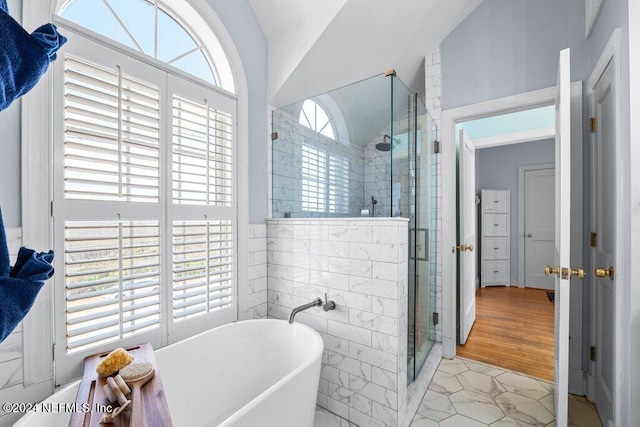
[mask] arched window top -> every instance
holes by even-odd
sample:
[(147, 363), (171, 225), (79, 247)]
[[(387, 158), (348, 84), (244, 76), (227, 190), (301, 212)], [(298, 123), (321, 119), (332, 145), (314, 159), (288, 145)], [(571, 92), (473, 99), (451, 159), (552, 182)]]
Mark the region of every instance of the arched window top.
[(333, 122), (326, 110), (317, 102), (308, 98), (303, 104), (299, 116), (299, 122), (303, 125), (321, 134), (333, 139), (337, 139)]
[(219, 41), (204, 20), (186, 0), (68, 0), (59, 7), (57, 14), (67, 19), (139, 52), (177, 68), (214, 85), (235, 93), (235, 86), (230, 64)]

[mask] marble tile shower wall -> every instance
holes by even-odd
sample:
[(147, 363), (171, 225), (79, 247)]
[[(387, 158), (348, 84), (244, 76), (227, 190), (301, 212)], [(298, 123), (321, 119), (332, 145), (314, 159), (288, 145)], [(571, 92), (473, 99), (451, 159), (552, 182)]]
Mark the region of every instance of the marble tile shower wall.
[(287, 318), (292, 308), (308, 302), (312, 299), (326, 295), (338, 305), (334, 311), (325, 312), (320, 308), (314, 308), (296, 315), (296, 321), (309, 325), (321, 334), (325, 344), (318, 398), (319, 405), (353, 423), (362, 426), (402, 426), (406, 416), (407, 372), (406, 368), (407, 350), (407, 220), (400, 218), (356, 219), (267, 219), (268, 277), (268, 316), (274, 318)]
[(384, 139), (383, 133), (376, 137), (373, 141), (365, 146), (364, 153), (364, 208), (371, 210), (371, 195), (377, 200), (374, 211), (374, 216), (379, 217), (387, 217), (391, 216), (391, 195), (390, 172), (390, 153), (377, 150), (375, 147), (377, 143), (382, 143)]
[[(322, 151), (325, 157), (323, 166), (326, 175), (320, 178), (328, 181), (331, 175), (329, 161), (331, 157), (348, 162), (348, 211), (331, 213), (330, 216), (359, 217), (364, 204), (363, 198), (364, 190), (364, 170), (363, 151), (361, 147), (352, 146), (346, 141), (336, 140), (327, 137), (300, 124), (297, 119), (282, 111), (272, 111), (273, 131), (278, 133), (278, 138), (272, 141), (272, 217), (283, 217), (285, 212), (291, 212), (292, 217), (302, 217), (327, 216), (326, 212), (303, 211), (302, 204), (302, 193), (303, 167), (306, 161), (302, 155), (303, 145)], [(328, 188), (324, 193), (318, 192), (319, 197), (328, 198)], [(323, 201), (328, 205), (328, 199)]]
[[(383, 130), (375, 139), (364, 147), (364, 196), (365, 208), (371, 209), (371, 195), (378, 201), (375, 207), (375, 217), (408, 216), (409, 208), (408, 192), (406, 188), (407, 183), (398, 180), (402, 177), (408, 176), (409, 163), (407, 158), (394, 157), (393, 166), (394, 183), (400, 183), (401, 187), (398, 187), (398, 193), (403, 196), (400, 200), (400, 204), (393, 213), (391, 175), (392, 170), (391, 159), (391, 153), (377, 150), (376, 145), (385, 141), (385, 135), (390, 135), (390, 126)], [(408, 132), (408, 118), (399, 118), (394, 123), (394, 132), (399, 135)]]

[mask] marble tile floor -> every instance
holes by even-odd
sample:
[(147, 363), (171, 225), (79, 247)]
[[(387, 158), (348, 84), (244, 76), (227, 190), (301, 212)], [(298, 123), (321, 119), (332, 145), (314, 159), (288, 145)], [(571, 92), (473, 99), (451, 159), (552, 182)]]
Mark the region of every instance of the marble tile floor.
[[(442, 360), (410, 426), (411, 427), (500, 427), (555, 426), (553, 388), (552, 383), (478, 362), (460, 358)], [(569, 402), (569, 427), (601, 427), (601, 423), (594, 405), (582, 397), (570, 395)], [(354, 425), (327, 411), (317, 408), (314, 427), (353, 427)]]

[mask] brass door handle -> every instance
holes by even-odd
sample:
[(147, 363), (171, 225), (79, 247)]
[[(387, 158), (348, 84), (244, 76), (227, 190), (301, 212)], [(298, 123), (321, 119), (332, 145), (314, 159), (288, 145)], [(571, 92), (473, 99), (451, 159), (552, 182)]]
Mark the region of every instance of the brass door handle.
[(462, 252), (465, 251), (473, 251), (474, 247), (473, 244), (468, 245), (462, 244), (455, 247)]
[(578, 279), (582, 279), (585, 277), (585, 273), (584, 269), (580, 268), (576, 269), (572, 269), (570, 270), (571, 276), (577, 277)]
[(608, 277), (612, 280), (614, 280), (614, 268), (612, 267), (607, 268), (609, 269), (601, 268), (596, 268), (595, 271), (595, 275), (598, 277), (605, 278), (603, 277)]
[(559, 276), (560, 274), (560, 267), (550, 267), (549, 265), (545, 265), (544, 269), (544, 273), (546, 276), (555, 275)]
[(582, 268), (574, 269), (565, 269), (558, 267), (550, 267), (549, 265), (545, 265), (544, 269), (544, 273), (546, 276), (555, 275), (559, 277), (562, 272), (562, 279), (569, 279), (571, 275), (579, 279), (583, 279), (585, 277), (585, 273)]

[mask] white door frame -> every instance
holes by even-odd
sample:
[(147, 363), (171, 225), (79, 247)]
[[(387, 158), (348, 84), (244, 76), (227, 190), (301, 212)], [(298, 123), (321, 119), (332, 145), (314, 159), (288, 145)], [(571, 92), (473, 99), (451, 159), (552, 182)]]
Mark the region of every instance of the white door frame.
[[(466, 121), (533, 108), (546, 106), (554, 104), (556, 87), (552, 87), (447, 110), (442, 111), (442, 195), (456, 195), (456, 147), (455, 130), (456, 124)], [(452, 358), (456, 356), (456, 284), (457, 280), (456, 263), (456, 208), (455, 197), (444, 197), (442, 203), (442, 296), (443, 300), (442, 315), (442, 330), (443, 357)], [(572, 153), (577, 158), (582, 159), (582, 81), (571, 83), (572, 137)], [(572, 175), (572, 188), (574, 188), (571, 207), (576, 214), (572, 219), (572, 235), (582, 236), (582, 162), (575, 162)], [(572, 265), (582, 265), (582, 239), (571, 239)], [(581, 292), (572, 292), (571, 300), (581, 307)], [(573, 298), (579, 295), (580, 300)]]
[[(630, 365), (629, 355), (625, 352), (626, 338), (630, 336), (629, 318), (625, 321), (623, 317), (626, 313), (625, 306), (625, 296), (631, 295), (630, 290), (629, 262), (624, 259), (623, 254), (629, 254), (625, 249), (629, 231), (628, 226), (628, 197), (620, 197), (616, 204), (616, 225), (615, 229), (616, 247), (616, 253), (614, 262), (616, 278), (615, 297), (614, 339), (615, 356), (613, 402), (614, 425), (623, 425), (624, 420), (628, 415), (622, 413), (622, 400), (630, 398), (629, 392), (625, 393), (625, 373)], [(616, 89), (614, 96), (616, 120), (615, 128), (615, 155), (617, 172), (615, 180), (616, 194), (623, 195), (623, 189), (628, 188), (627, 178), (629, 161), (625, 152), (622, 141), (622, 110), (620, 53), (621, 35), (621, 29), (614, 30), (592, 72), (587, 84), (587, 96), (590, 116), (594, 116), (595, 106), (594, 88), (609, 63), (613, 60), (614, 70), (614, 85)], [(593, 367), (590, 363), (587, 392), (588, 396), (594, 396), (594, 388)], [(591, 134), (589, 140), (592, 145), (595, 138), (595, 134)], [(627, 401), (624, 406), (628, 409), (631, 402)], [(589, 282), (592, 289), (596, 282)], [(589, 339), (593, 341), (592, 331)], [(594, 330), (592, 323), (589, 330)], [(595, 321), (591, 315), (590, 322)], [(594, 273), (588, 271), (588, 276)], [(591, 265), (592, 269), (596, 267)], [(593, 311), (593, 303), (591, 309)]]
[[(626, 220), (629, 225), (629, 233), (622, 246), (628, 256), (628, 260), (625, 266), (626, 277), (640, 277), (640, 263), (629, 261), (640, 259), (640, 248), (630, 243), (640, 241), (640, 217), (637, 212), (631, 214), (630, 206), (638, 206), (640, 202), (640, 169), (636, 167), (631, 170), (630, 165), (636, 165), (640, 163), (640, 145), (636, 143), (640, 140), (640, 129), (637, 125), (640, 115), (640, 80), (629, 76), (637, 76), (640, 71), (640, 2), (628, 0), (628, 36), (629, 74), (624, 77), (624, 83), (628, 86), (624, 93), (628, 100), (628, 116), (623, 119), (623, 131), (628, 131), (627, 135), (623, 134), (622, 141), (623, 146), (628, 153), (624, 166), (625, 172), (625, 181), (628, 186), (629, 195), (621, 208), (624, 209)], [(629, 354), (640, 355), (640, 335), (637, 331), (640, 314), (640, 286), (628, 286), (628, 279), (623, 289), (627, 302), (626, 317), (622, 319), (624, 324), (631, 325), (630, 319), (636, 319), (636, 331), (633, 335), (629, 329), (624, 331), (629, 342), (629, 346), (622, 367), (626, 373), (623, 387), (624, 393), (622, 397), (621, 422), (627, 422), (640, 419), (640, 405), (631, 405), (631, 402), (637, 402), (640, 395), (640, 364), (630, 362)], [(637, 141), (632, 145), (630, 141)], [(636, 123), (635, 127), (629, 124)]]
[(525, 185), (524, 178), (527, 171), (550, 169), (555, 169), (555, 163), (546, 163), (544, 164), (523, 165), (518, 167), (518, 231), (519, 235), (518, 242), (519, 246), (518, 273), (518, 288), (525, 288), (525, 235)]

